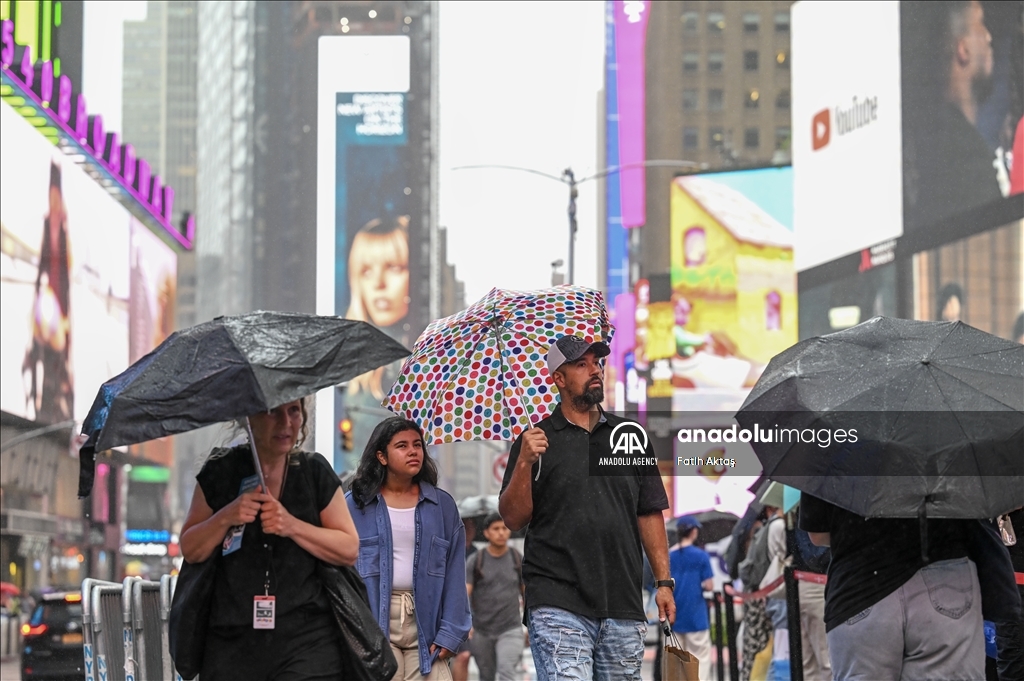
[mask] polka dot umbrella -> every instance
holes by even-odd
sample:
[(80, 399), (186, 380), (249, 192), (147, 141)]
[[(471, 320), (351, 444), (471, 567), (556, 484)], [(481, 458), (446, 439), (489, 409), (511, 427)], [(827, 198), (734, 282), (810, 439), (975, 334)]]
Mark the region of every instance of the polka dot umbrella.
[(423, 332), (383, 404), (392, 411), (420, 424), (429, 444), (476, 440), (510, 441), (551, 412), (557, 403), (556, 391), (546, 368), (546, 354), (550, 344), (563, 335), (578, 335), (590, 341), (609, 341), (612, 331), (601, 292), (578, 286), (560, 286), (536, 291), (493, 290), (482, 299), (456, 315), (434, 321)]

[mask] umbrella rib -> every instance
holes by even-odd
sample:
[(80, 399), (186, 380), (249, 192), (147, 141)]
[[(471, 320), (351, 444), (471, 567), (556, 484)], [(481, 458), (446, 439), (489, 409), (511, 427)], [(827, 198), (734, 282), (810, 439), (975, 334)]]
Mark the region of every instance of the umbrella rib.
[[(941, 366), (931, 365), (936, 370), (941, 372), (964, 385), (970, 387), (974, 392), (979, 393), (1006, 407), (1011, 410), (1016, 410), (1017, 408), (1004, 402), (993, 396), (986, 393), (983, 393), (950, 372), (942, 368)], [(997, 375), (1003, 375), (996, 372), (986, 371), (980, 372)]]
[[(269, 410), (278, 405), (271, 405), (267, 404), (267, 399), (262, 386), (257, 379), (252, 364), (248, 361), (244, 362), (247, 370), (250, 374), (254, 384), (259, 392), (261, 402), (262, 402)], [(233, 335), (225, 329), (225, 332), (232, 345), (241, 357), (245, 357), (245, 354), (236, 342)]]

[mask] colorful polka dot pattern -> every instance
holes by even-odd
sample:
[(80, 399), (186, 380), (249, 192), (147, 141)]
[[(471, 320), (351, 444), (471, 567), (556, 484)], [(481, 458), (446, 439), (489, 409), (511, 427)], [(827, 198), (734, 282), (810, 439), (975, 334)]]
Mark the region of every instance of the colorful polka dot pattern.
[(561, 286), (537, 291), (516, 291), (493, 289), (487, 296), (458, 314), (432, 322), (422, 334), (383, 404), (392, 411), (421, 424), (429, 444), (476, 440), (512, 441), (526, 428), (548, 415), (557, 403), (557, 393), (546, 369), (546, 354), (550, 343), (565, 334), (578, 335), (588, 340), (610, 340), (612, 331), (601, 292), (578, 286)]

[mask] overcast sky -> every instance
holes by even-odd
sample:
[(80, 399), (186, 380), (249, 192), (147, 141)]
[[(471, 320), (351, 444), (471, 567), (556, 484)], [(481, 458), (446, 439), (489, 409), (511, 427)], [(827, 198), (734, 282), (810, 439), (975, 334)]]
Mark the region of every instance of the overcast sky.
[[(527, 167), (558, 176), (570, 165), (580, 178), (597, 170), (599, 92), (603, 83), (604, 23), (603, 2), (464, 2), (452, 0), (440, 2), (440, 224), (449, 228), (449, 259), (466, 285), (467, 304), (484, 295), (491, 287), (536, 289), (550, 285), (551, 261), (568, 257), (568, 187), (552, 180), (516, 171), (483, 169), (453, 171), (458, 165), (499, 164)], [(578, 203), (579, 228), (576, 251), (576, 283), (597, 286), (597, 182), (581, 184)]]
[[(598, 100), (603, 78), (603, 2), (470, 2), (447, 0), (440, 2), (439, 32), (440, 69), (440, 224), (449, 228), (448, 253), (466, 287), (467, 304), (494, 288), (540, 288), (550, 285), (551, 261), (568, 258), (567, 186), (554, 181), (526, 173), (504, 170), (451, 170), (461, 165), (498, 164), (527, 167), (559, 177), (568, 166), (581, 178), (597, 170)], [(120, 21), (144, 18), (146, 2), (91, 0), (86, 3), (83, 87), (89, 99), (90, 110), (102, 113), (108, 130), (121, 131), (121, 70), (123, 55)], [(597, 182), (579, 185), (576, 283), (597, 286)]]

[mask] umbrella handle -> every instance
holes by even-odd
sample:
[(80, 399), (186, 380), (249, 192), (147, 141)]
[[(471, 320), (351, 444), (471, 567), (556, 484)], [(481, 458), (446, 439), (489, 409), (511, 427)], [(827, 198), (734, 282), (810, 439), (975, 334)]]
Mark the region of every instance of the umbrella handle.
[(245, 423), (249, 441), (250, 449), (257, 475), (258, 475), (262, 493), (269, 494), (255, 445), (253, 433), (248, 415), (245, 419)]

